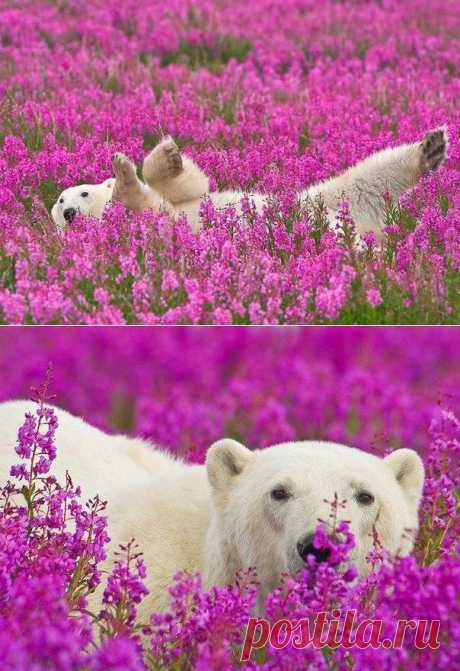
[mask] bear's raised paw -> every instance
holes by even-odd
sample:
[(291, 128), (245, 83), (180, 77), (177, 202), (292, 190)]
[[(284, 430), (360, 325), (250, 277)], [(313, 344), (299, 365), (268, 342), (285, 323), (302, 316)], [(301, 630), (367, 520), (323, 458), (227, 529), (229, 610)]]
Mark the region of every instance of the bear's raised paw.
[(172, 138), (168, 136), (159, 143), (144, 160), (143, 171), (144, 180), (153, 187), (158, 182), (176, 177), (183, 171), (183, 163), (181, 154), (177, 145)]
[(120, 152), (118, 152), (112, 155), (112, 165), (117, 181), (125, 184), (129, 184), (137, 181), (136, 169), (134, 165), (126, 155)]
[(438, 169), (446, 157), (448, 140), (447, 139), (447, 131), (443, 128), (438, 128), (427, 133), (421, 144), (420, 169), (422, 173), (427, 173)]
[(182, 170), (182, 158), (177, 145), (172, 138), (168, 138), (160, 144), (158, 148), (160, 152), (163, 152), (164, 160), (167, 166), (168, 176), (173, 177), (177, 176)]

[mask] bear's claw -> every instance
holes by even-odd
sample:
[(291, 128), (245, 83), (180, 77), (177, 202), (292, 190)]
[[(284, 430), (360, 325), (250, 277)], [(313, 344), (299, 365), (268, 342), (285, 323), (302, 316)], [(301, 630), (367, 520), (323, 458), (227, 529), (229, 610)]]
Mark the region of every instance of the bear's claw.
[(439, 128), (427, 133), (421, 144), (420, 169), (422, 173), (427, 173), (438, 169), (446, 157), (447, 147), (448, 142), (446, 130), (443, 128)]
[(181, 172), (183, 167), (182, 162), (182, 157), (180, 153), (177, 145), (172, 138), (168, 138), (162, 143), (161, 143), (160, 147), (164, 154), (164, 158), (167, 164), (169, 174), (172, 178), (176, 176)]

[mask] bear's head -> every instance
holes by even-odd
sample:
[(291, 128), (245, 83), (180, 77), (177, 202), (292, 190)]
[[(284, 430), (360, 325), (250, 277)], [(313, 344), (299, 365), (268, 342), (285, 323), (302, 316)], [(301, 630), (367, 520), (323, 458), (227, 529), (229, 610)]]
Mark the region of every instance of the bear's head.
[(365, 558), (374, 547), (374, 529), (380, 543), (393, 555), (411, 553), (418, 525), (418, 511), (424, 479), (423, 463), (416, 452), (409, 449), (399, 449), (383, 459), (357, 449), (333, 443), (311, 441), (281, 444), (253, 452), (234, 440), (224, 439), (214, 444), (208, 451), (206, 463), (212, 498), (211, 521), (206, 540), (204, 576), (206, 585), (231, 583), (237, 570), (251, 566), (257, 567), (261, 598), (278, 585), (282, 573), (296, 573), (303, 567), (306, 558), (310, 553), (320, 562), (326, 554), (312, 547), (313, 534), (320, 520), (331, 525), (331, 503), (335, 496), (346, 503), (337, 509), (337, 521), (348, 520), (356, 544), (351, 556), (361, 576), (371, 569)]
[(101, 183), (93, 185), (85, 184), (67, 188), (62, 192), (53, 206), (51, 212), (52, 217), (57, 227), (63, 229), (72, 222), (75, 216), (79, 214), (101, 218), (105, 207), (111, 199), (115, 182), (115, 178), (110, 178)]

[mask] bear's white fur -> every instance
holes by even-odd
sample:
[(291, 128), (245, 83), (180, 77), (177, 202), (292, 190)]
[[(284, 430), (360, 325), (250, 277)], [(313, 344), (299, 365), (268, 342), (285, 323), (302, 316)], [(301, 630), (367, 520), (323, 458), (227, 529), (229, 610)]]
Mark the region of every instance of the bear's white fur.
[(115, 178), (110, 178), (99, 184), (84, 184), (77, 186), (71, 187), (62, 192), (52, 208), (51, 213), (54, 221), (59, 228), (64, 228), (67, 222), (63, 214), (64, 210), (68, 210), (72, 208), (77, 212), (87, 216), (92, 216), (100, 219), (107, 204), (112, 198), (113, 190), (115, 182)]
[[(136, 176), (136, 168), (127, 157), (119, 153), (113, 156), (115, 182), (108, 180), (101, 185), (84, 185), (80, 187), (72, 187), (63, 191), (52, 209), (52, 216), (57, 226), (63, 228), (70, 222), (77, 211), (100, 219), (105, 205), (112, 199), (120, 200), (128, 207), (138, 210), (150, 209), (167, 211), (174, 216), (186, 215), (193, 230), (198, 231), (202, 225), (199, 213), (203, 197), (209, 197), (217, 209), (233, 205), (239, 212), (241, 200), (244, 195), (242, 191), (209, 192), (209, 179), (189, 157), (182, 157), (176, 145), (168, 136), (145, 158), (143, 166), (144, 183)], [(414, 186), (422, 175), (438, 168), (446, 157), (447, 143), (447, 132), (444, 127), (429, 131), (422, 141), (403, 145), (377, 152), (349, 169), (341, 175), (310, 187), (298, 194), (299, 203), (314, 202), (320, 197), (327, 207), (329, 223), (333, 225), (342, 200), (347, 200), (359, 235), (372, 230), (379, 238), (385, 223), (385, 211), (389, 201), (394, 204), (403, 193)], [(268, 202), (268, 195), (260, 193), (247, 194), (261, 213)], [(82, 198), (82, 193), (89, 194)]]
[[(91, 497), (98, 493), (107, 503), (110, 560), (118, 546), (135, 537), (143, 552), (148, 571), (147, 584), (150, 594), (140, 608), (139, 619), (144, 622), (153, 610), (166, 608), (168, 604), (168, 586), (177, 570), (202, 573), (205, 587), (232, 583), (238, 570), (255, 565), (260, 582), (259, 601), (260, 606), (267, 593), (277, 585), (283, 572), (296, 573), (304, 564), (297, 544), (305, 542), (314, 531), (319, 519), (329, 522), (330, 506), (325, 500), (332, 501), (335, 493), (347, 504), (338, 510), (338, 520), (349, 519), (356, 542), (353, 558), (361, 575), (370, 570), (365, 558), (373, 546), (372, 531), (374, 525), (380, 541), (390, 553), (405, 555), (412, 550), (424, 477), (423, 463), (412, 449), (400, 449), (383, 459), (353, 448), (326, 442), (311, 441), (287, 443), (252, 451), (230, 438), (219, 441), (208, 450), (205, 466), (188, 465), (140, 440), (121, 436), (109, 436), (63, 410), (56, 409), (59, 425), (57, 436), (57, 458), (52, 471), (63, 482), (67, 469), (75, 484), (81, 485), (83, 497)], [(10, 465), (19, 461), (13, 450), (24, 413), (31, 411), (31, 402), (15, 401), (0, 404), (0, 475), (2, 484), (8, 477)], [(362, 491), (371, 494), (375, 500), (364, 504), (356, 498)], [(274, 490), (283, 490), (288, 498), (274, 499)], [(101, 593), (99, 588), (93, 598), (92, 606), (97, 607)]]

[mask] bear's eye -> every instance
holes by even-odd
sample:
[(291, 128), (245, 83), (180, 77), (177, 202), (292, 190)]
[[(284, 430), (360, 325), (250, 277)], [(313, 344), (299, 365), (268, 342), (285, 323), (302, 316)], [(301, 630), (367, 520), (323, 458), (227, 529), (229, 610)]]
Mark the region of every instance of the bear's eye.
[(60, 202), (61, 204), (64, 202), (64, 198), (60, 198), (59, 200), (59, 204)]
[(357, 493), (356, 498), (357, 502), (362, 505), (370, 505), (375, 501), (374, 496), (370, 493), (366, 491), (361, 491)]
[(290, 496), (289, 492), (282, 486), (276, 486), (271, 492), (271, 498), (275, 500), (285, 500), (289, 498)]
[(88, 197), (89, 193), (86, 191), (85, 191), (81, 193), (81, 197)]

